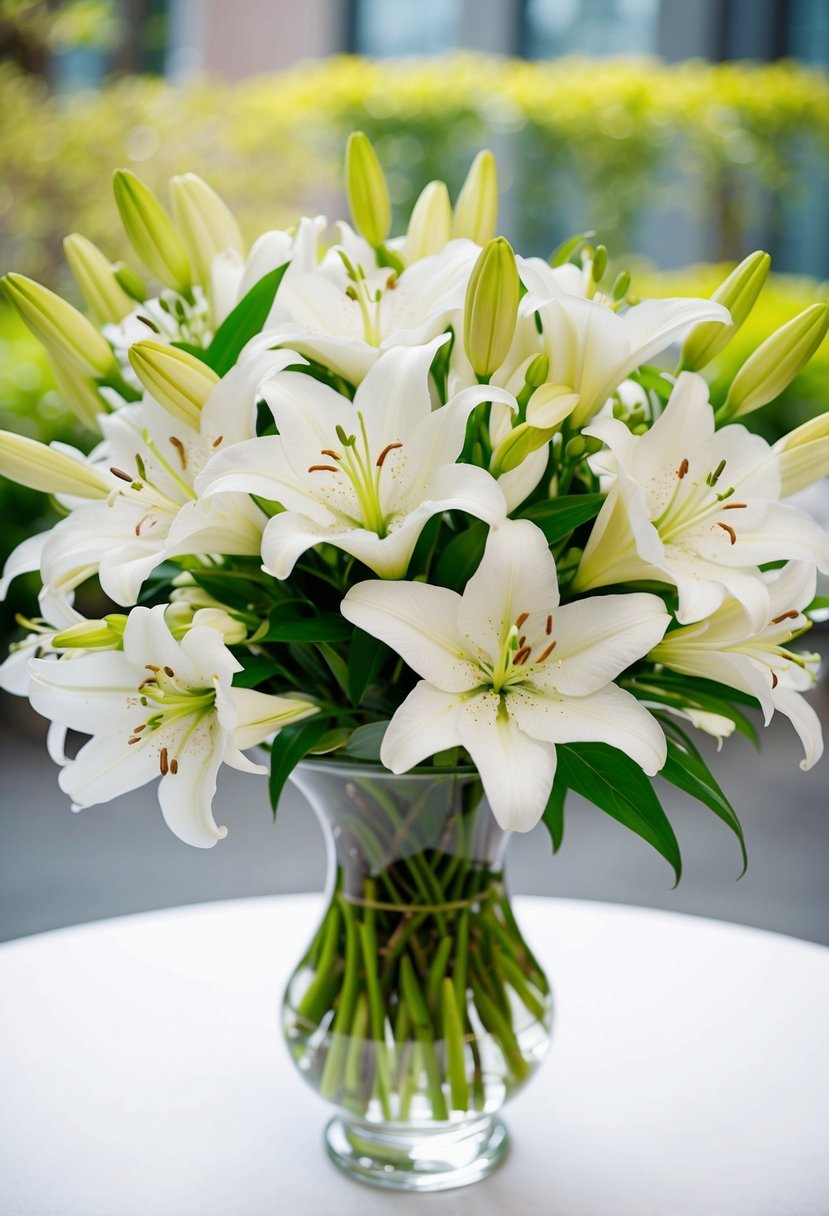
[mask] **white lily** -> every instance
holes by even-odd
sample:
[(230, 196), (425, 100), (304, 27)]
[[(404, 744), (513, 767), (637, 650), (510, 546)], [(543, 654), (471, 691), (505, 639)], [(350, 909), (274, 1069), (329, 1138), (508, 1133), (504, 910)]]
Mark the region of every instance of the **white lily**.
[(446, 330), (454, 313), (463, 306), (467, 283), (480, 250), (471, 240), (451, 240), (440, 253), (419, 259), (400, 273), (377, 263), (377, 253), (345, 224), (339, 224), (340, 241), (326, 252), (316, 269), (303, 270), (294, 262), (286, 273), (267, 324), (274, 340), (321, 362), (354, 384), (358, 384), (381, 355), (394, 347), (422, 345)]
[(252, 439), (216, 456), (195, 483), (201, 496), (245, 492), (278, 501), (285, 510), (268, 521), (262, 541), (264, 568), (280, 580), (288, 577), (300, 554), (324, 541), (346, 551), (386, 579), (403, 577), (422, 528), (434, 514), (460, 509), (492, 524), (504, 518), (506, 506), (498, 484), (484, 469), (455, 462), (462, 449), (468, 413), (485, 398), (509, 399), (505, 393), (483, 387), (468, 390), (433, 412), (429, 389), (429, 368), (443, 337), (425, 346), (396, 348), (380, 358), (359, 387), (353, 402), (307, 375), (289, 371), (274, 377), (264, 391), (280, 434)]
[(542, 350), (550, 357), (550, 378), (553, 383), (567, 385), (581, 397), (570, 419), (575, 429), (589, 421), (633, 370), (654, 358), (695, 325), (708, 320), (730, 324), (729, 312), (713, 300), (690, 298), (645, 300), (617, 314), (610, 298), (600, 293), (587, 297), (589, 277), (572, 264), (552, 269), (538, 259), (518, 260), (521, 277), (529, 289), (520, 306), (525, 317), (538, 313), (542, 324)]
[(242, 667), (224, 645), (220, 632), (196, 626), (178, 643), (164, 622), (164, 605), (152, 609), (134, 608), (125, 628), (123, 652), (86, 653), (68, 662), (37, 659), (30, 661), (31, 701), (35, 710), (55, 723), (93, 736), (61, 770), (58, 783), (71, 798), (75, 809), (103, 802), (143, 785), (160, 775), (159, 800), (166, 823), (182, 841), (200, 847), (211, 847), (228, 832), (213, 819), (212, 804), (218, 770), (222, 762), (246, 772), (266, 773), (266, 766), (251, 763), (241, 752), (265, 740), (284, 726), (316, 712), (316, 706), (304, 700), (231, 687), (232, 676)]
[(681, 373), (663, 414), (645, 435), (635, 437), (620, 420), (597, 418), (584, 432), (603, 441), (611, 451), (615, 474), (609, 480), (609, 493), (593, 527), (572, 586), (577, 592), (628, 581), (651, 580), (675, 584), (679, 599), (677, 619), (687, 625), (711, 615), (730, 594), (744, 606), (756, 631), (768, 620), (769, 589), (756, 567), (783, 558), (809, 561), (829, 572), (829, 537), (809, 515), (779, 501), (781, 485), (778, 457), (763, 439), (734, 424), (716, 431), (705, 380), (692, 373)]
[(36, 657), (54, 656), (53, 639), (65, 629), (83, 623), (84, 619), (67, 601), (59, 606), (60, 615), (49, 621), (37, 619), (26, 622), (31, 630), (26, 637), (10, 646), (8, 656), (0, 665), (0, 689), (16, 696), (28, 696), (30, 687), (29, 660)]
[(611, 682), (661, 638), (670, 620), (659, 597), (643, 593), (591, 598), (560, 606), (555, 564), (541, 530), (528, 521), (507, 521), (490, 533), (483, 559), (463, 594), (417, 582), (364, 582), (351, 588), (340, 607), (345, 618), (393, 648), (422, 678), (392, 718), (383, 742), (380, 759), (395, 773), (405, 772), (435, 753), (456, 745), (466, 747), (480, 774), (494, 814), (503, 828), (526, 832), (538, 822), (548, 801), (556, 768), (556, 743), (602, 740), (623, 750), (651, 775), (665, 763), (666, 741), (655, 719), (629, 694)]
[(811, 769), (824, 751), (819, 717), (800, 694), (815, 684), (820, 655), (790, 651), (787, 644), (811, 626), (801, 610), (815, 597), (816, 569), (807, 563), (793, 562), (780, 571), (771, 572), (766, 577), (769, 599), (769, 615), (762, 628), (752, 631), (742, 606), (735, 599), (728, 599), (709, 618), (670, 632), (648, 657), (675, 671), (686, 675), (703, 677), (742, 691), (756, 698), (760, 703), (766, 726), (776, 709), (789, 717), (804, 746), (805, 756), (800, 768)]

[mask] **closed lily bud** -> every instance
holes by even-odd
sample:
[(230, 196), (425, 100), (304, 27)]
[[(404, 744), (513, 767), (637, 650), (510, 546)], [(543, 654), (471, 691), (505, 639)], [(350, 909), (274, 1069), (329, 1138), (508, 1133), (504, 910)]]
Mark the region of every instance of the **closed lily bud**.
[(187, 294), (191, 287), (191, 275), (189, 261), (183, 244), (165, 210), (150, 189), (129, 170), (117, 170), (114, 176), (114, 194), (124, 228), (137, 255), (149, 271), (165, 285), (182, 294)]
[(558, 428), (577, 406), (581, 396), (566, 385), (557, 385), (547, 383), (537, 388), (528, 402), (526, 412), (526, 421), (533, 426), (540, 428)]
[(50, 354), (71, 364), (83, 373), (95, 377), (108, 375), (116, 366), (112, 349), (96, 328), (74, 307), (57, 295), (40, 284), (19, 274), (9, 273), (1, 280), (7, 296), (35, 337), (39, 339)]
[(128, 352), (129, 361), (141, 383), (154, 400), (173, 416), (195, 430), (199, 430), (201, 410), (210, 393), (219, 380), (219, 376), (200, 359), (176, 347), (149, 340), (142, 340), (132, 345)]
[(97, 470), (80, 459), (35, 440), (12, 432), (0, 431), (0, 474), (20, 484), (39, 491), (91, 499), (105, 499), (112, 487)]
[(493, 453), (490, 465), (490, 472), (496, 477), (517, 467), (533, 452), (542, 447), (551, 439), (557, 428), (540, 428), (525, 422), (513, 428), (498, 445)]
[(234, 250), (244, 257), (245, 248), (241, 232), (232, 213), (217, 193), (199, 176), (189, 173), (173, 177), (170, 184), (174, 221), (183, 241), (197, 280), (205, 289), (211, 285), (213, 260), (219, 255), (229, 250)]
[(99, 430), (98, 415), (109, 412), (109, 407), (101, 396), (94, 380), (81, 372), (73, 365), (54, 356), (49, 360), (58, 390), (64, 403), (86, 427), (92, 430)]
[(55, 635), (52, 642), (53, 649), (108, 650), (122, 649), (123, 637), (128, 618), (125, 614), (111, 614), (101, 619), (82, 621)]
[(100, 324), (117, 323), (134, 309), (134, 302), (119, 283), (113, 266), (106, 257), (91, 241), (79, 234), (71, 234), (65, 238), (63, 245), (65, 256), (86, 303)]
[(455, 205), (452, 230), (452, 235), (457, 238), (466, 237), (483, 246), (495, 236), (498, 211), (498, 190), (496, 161), (492, 153), (485, 149), (475, 157)]
[(724, 405), (718, 413), (718, 422), (730, 420), (757, 409), (776, 398), (805, 366), (819, 347), (829, 330), (829, 303), (815, 303), (776, 331), (758, 347), (742, 366), (734, 378)]
[(773, 445), (778, 456), (781, 475), (781, 494), (785, 497), (805, 488), (829, 474), (829, 410), (811, 419), (783, 437)]
[(452, 221), (452, 209), (447, 187), (443, 181), (436, 180), (429, 183), (420, 194), (413, 208), (407, 232), (404, 253), (406, 266), (420, 259), (440, 252), (451, 239)]
[(713, 321), (700, 323), (689, 332), (683, 343), (678, 371), (687, 370), (696, 371), (704, 367), (725, 348), (750, 314), (766, 281), (771, 262), (770, 256), (765, 251), (755, 251), (743, 260), (728, 276), (713, 294), (712, 299), (729, 310), (732, 321), (730, 326), (723, 322)]
[(356, 229), (372, 247), (382, 246), (389, 233), (391, 224), (391, 210), (388, 190), (384, 174), (371, 142), (363, 132), (357, 131), (349, 136), (346, 149), (345, 182), (348, 204)]
[(515, 330), (520, 293), (520, 283), (513, 250), (505, 238), (500, 237), (489, 241), (480, 254), (471, 275), (467, 289), (464, 312), (464, 348), (473, 369), (480, 380), (485, 381), (502, 365), (509, 351)]
[(123, 261), (112, 264), (115, 276), (119, 284), (134, 302), (145, 302), (148, 294), (145, 283), (135, 270)]

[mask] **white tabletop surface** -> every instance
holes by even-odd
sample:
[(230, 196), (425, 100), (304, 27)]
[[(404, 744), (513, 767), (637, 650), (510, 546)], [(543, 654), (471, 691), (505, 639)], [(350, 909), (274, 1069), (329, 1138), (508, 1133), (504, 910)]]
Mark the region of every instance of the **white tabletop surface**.
[(276, 1009), (284, 980), (309, 938), (322, 904), (317, 895), (210, 904), (124, 918), (23, 939), (0, 947), (0, 1212), (5, 1216), (406, 1216), (820, 1216), (829, 1214), (829, 950), (781, 936), (679, 915), (589, 902), (527, 898), (514, 901), (520, 921), (553, 981), (558, 1003), (553, 1050), (538, 1076), (505, 1111), (514, 1147), (504, 1167), (470, 1189), (415, 1197), (372, 1190), (342, 1177), (324, 1156), (321, 1135), (329, 1110), (295, 1073), (277, 1030)]

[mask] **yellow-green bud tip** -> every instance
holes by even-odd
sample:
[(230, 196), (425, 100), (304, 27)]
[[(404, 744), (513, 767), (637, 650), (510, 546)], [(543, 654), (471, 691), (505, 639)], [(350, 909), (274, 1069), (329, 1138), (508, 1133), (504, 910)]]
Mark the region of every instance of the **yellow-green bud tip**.
[(137, 255), (148, 269), (164, 284), (182, 294), (187, 294), (191, 287), (191, 276), (188, 258), (183, 244), (166, 212), (151, 190), (129, 170), (117, 170), (114, 175), (113, 185), (116, 201), (126, 233)]
[(362, 131), (351, 132), (347, 142), (345, 164), (345, 186), (349, 208), (355, 227), (370, 245), (375, 248), (381, 246), (389, 234), (391, 223), (391, 210), (388, 190), (384, 174), (371, 142)]
[(520, 293), (520, 283), (513, 250), (504, 237), (489, 240), (479, 256), (468, 283), (464, 313), (464, 347), (475, 374), (482, 379), (488, 378), (506, 359), (515, 331)]
[(457, 238), (467, 238), (483, 245), (495, 236), (497, 225), (498, 197), (497, 167), (494, 155), (489, 150), (483, 150), (475, 158), (456, 202), (453, 220), (452, 235)]

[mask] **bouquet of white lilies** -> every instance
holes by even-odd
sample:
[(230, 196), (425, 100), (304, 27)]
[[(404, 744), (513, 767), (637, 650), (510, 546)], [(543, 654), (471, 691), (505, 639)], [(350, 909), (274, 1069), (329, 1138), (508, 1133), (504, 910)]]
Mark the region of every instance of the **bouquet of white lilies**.
[[(443, 182), (429, 183), (416, 203), (405, 236), (392, 238), (385, 178), (367, 137), (355, 133), (347, 144), (346, 187), (354, 227), (317, 216), (260, 237), (247, 253), (237, 223), (214, 191), (193, 174), (172, 179), (172, 216), (131, 172), (116, 173), (115, 198), (134, 252), (161, 289), (151, 295), (138, 274), (75, 234), (66, 239), (67, 258), (95, 323), (41, 285), (14, 273), (4, 277), (5, 292), (48, 352), (65, 401), (99, 440), (89, 453), (0, 433), (0, 474), (52, 495), (64, 518), (13, 552), (1, 583), (40, 570), (40, 613), (0, 669), (0, 683), (52, 722), (48, 745), (75, 808), (105, 801), (158, 777), (163, 816), (179, 838), (205, 848), (224, 836), (212, 809), (220, 764), (267, 773), (245, 750), (269, 748), (272, 805), (294, 766), (309, 755), (404, 773), (421, 765), (476, 772), (499, 825), (526, 832), (543, 817), (558, 848), (566, 792), (574, 789), (657, 847), (679, 875), (679, 846), (649, 779), (658, 773), (709, 806), (743, 840), (737, 816), (690, 738), (689, 725), (719, 737), (754, 730), (745, 708), (788, 715), (803, 742), (807, 769), (822, 753), (820, 725), (801, 694), (815, 681), (817, 657), (789, 647), (811, 625), (817, 570), (829, 573), (829, 535), (786, 498), (829, 472), (829, 414), (800, 427), (772, 446), (739, 423), (742, 416), (774, 399), (812, 356), (828, 331), (829, 307), (815, 304), (768, 338), (742, 366), (723, 401), (712, 401), (700, 370), (716, 357), (752, 310), (768, 272), (768, 255), (753, 253), (709, 299), (636, 299), (626, 271), (609, 281), (606, 248), (578, 235), (547, 260), (518, 257), (497, 230), (497, 169), (490, 153), (479, 154), (453, 207)], [(72, 606), (75, 589), (96, 578), (113, 611), (89, 621)], [(70, 759), (63, 748), (67, 728), (92, 736)]]

